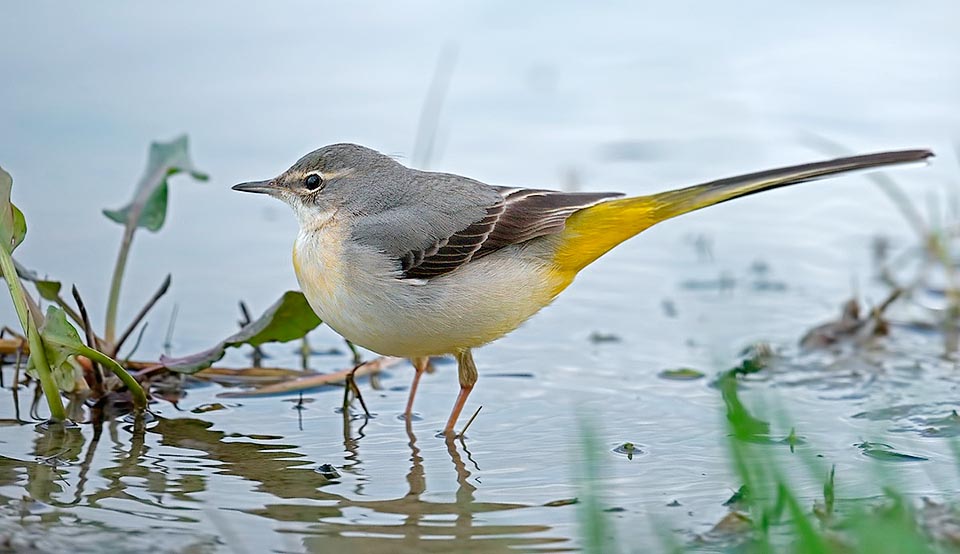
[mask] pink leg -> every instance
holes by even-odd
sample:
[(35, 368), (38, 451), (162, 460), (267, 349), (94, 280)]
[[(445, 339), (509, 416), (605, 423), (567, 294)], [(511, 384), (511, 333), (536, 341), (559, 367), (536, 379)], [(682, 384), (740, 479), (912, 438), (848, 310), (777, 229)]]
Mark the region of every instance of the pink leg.
[(458, 372), (461, 389), (448, 421), (443, 431), (447, 435), (452, 435), (458, 419), (475, 384), (478, 376), (476, 368), (470, 350), (465, 350), (456, 354), (458, 365)]
[(412, 414), (413, 406), (415, 397), (421, 377), (424, 372), (427, 368), (429, 364), (429, 358), (427, 357), (412, 358), (411, 361), (415, 369), (415, 375), (411, 385), (407, 403), (404, 415), (409, 420)]

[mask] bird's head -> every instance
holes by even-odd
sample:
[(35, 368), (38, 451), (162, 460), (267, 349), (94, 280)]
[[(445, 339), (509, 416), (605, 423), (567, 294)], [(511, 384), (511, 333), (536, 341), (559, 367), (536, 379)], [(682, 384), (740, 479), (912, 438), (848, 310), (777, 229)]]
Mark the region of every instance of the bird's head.
[(359, 145), (343, 143), (325, 146), (304, 156), (280, 175), (270, 180), (241, 183), (231, 188), (238, 191), (265, 194), (283, 201), (294, 209), (303, 227), (326, 219), (343, 206), (355, 203), (358, 196), (362, 197), (377, 193), (369, 187), (381, 180), (385, 173), (405, 169), (392, 159), (374, 150)]

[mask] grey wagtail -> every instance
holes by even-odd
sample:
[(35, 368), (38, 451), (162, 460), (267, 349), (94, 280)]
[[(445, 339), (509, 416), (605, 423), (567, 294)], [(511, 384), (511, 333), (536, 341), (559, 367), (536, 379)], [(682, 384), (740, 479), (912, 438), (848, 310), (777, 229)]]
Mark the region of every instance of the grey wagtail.
[(620, 193), (558, 191), (494, 186), (464, 176), (411, 169), (372, 149), (352, 144), (333, 144), (309, 153), (273, 180), (237, 184), (233, 190), (268, 194), (292, 206), (300, 227), (292, 254), (297, 279), (314, 312), (331, 328), (354, 343), (381, 354), (409, 358), (416, 370), (405, 411), (409, 418), (419, 381), (430, 356), (453, 354), (458, 362), (460, 392), (443, 432), (451, 434), (478, 376), (471, 350), (506, 335), (547, 305), (573, 281), (578, 272), (620, 243), (663, 220), (746, 195), (852, 171), (926, 160), (933, 152), (924, 149), (882, 152), (763, 171), (647, 196), (625, 197)]

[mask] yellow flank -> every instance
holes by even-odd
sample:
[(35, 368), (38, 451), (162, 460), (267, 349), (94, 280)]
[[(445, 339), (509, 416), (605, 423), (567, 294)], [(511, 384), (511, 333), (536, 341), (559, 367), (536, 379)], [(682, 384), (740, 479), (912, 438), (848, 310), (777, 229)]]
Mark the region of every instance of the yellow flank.
[(634, 236), (657, 222), (656, 206), (651, 197), (634, 197), (608, 201), (576, 212), (568, 218), (553, 260), (558, 270), (564, 274), (569, 274), (570, 281), (581, 270), (620, 243)]

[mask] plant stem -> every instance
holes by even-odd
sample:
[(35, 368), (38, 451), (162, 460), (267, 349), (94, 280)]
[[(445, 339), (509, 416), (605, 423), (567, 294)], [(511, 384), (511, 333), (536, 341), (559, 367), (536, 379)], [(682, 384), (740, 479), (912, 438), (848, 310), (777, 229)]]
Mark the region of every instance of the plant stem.
[(143, 389), (138, 381), (113, 359), (99, 351), (89, 347), (84, 346), (79, 349), (79, 353), (87, 357), (93, 361), (98, 362), (111, 370), (126, 386), (131, 393), (135, 406), (137, 410), (145, 410), (147, 403), (146, 396)]
[(34, 321), (31, 316), (28, 320), (28, 336), (31, 347), (31, 356), (34, 361), (34, 367), (37, 371), (43, 392), (46, 398), (52, 419), (56, 421), (65, 421), (67, 417), (60, 395), (58, 387), (53, 379), (41, 337)]
[(62, 421), (66, 419), (66, 413), (56, 384), (53, 379), (41, 338), (34, 318), (27, 303), (27, 297), (13, 261), (11, 253), (4, 248), (0, 248), (0, 267), (7, 283), (21, 325), (27, 335), (35, 368), (38, 374), (45, 397), (46, 396), (52, 419)]
[(11, 254), (2, 248), (0, 248), (0, 270), (3, 274), (7, 283), (21, 326), (26, 334), (28, 331), (28, 318), (30, 314), (22, 284), (16, 271), (13, 262)]
[(112, 348), (116, 334), (116, 325), (120, 290), (131, 245), (139, 214), (131, 213), (125, 228), (112, 278), (107, 309), (104, 340), (108, 349)]

